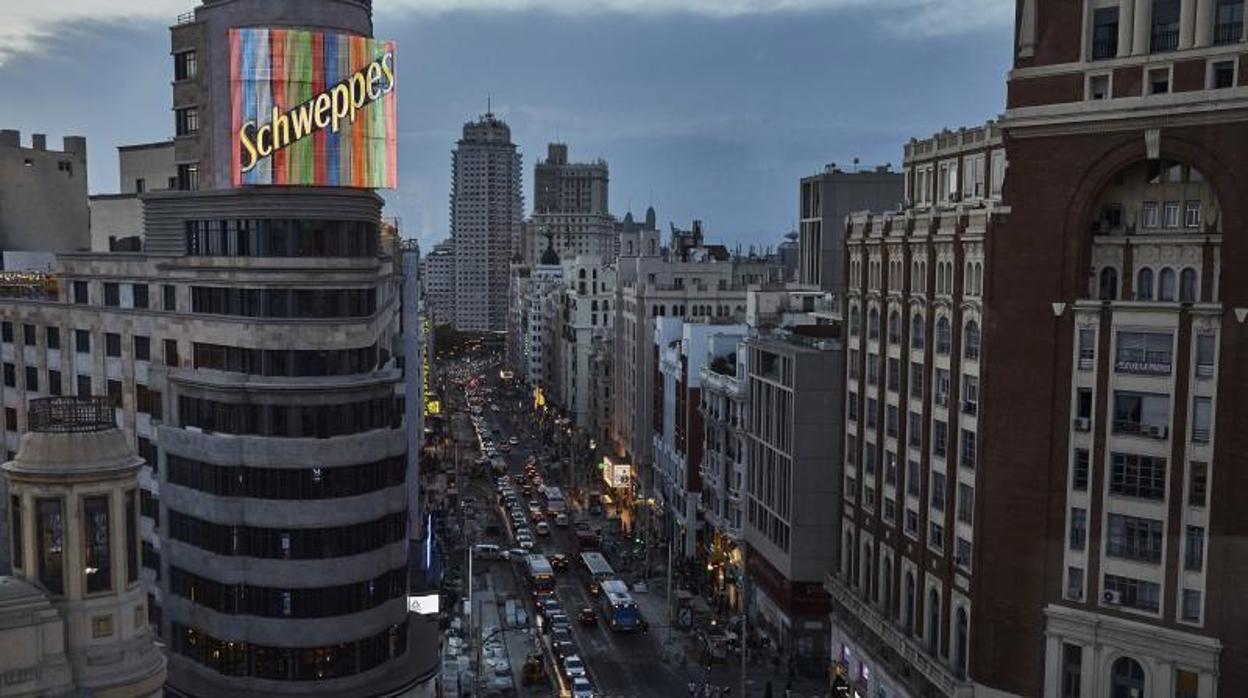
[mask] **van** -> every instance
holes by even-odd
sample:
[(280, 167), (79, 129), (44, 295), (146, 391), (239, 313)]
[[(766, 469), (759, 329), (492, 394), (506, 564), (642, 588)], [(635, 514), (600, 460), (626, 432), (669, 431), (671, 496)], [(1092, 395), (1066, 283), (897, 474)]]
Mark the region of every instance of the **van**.
[(486, 559), (499, 559), (501, 556), (501, 551), (498, 545), (481, 543), (473, 546), (473, 553), (475, 557)]

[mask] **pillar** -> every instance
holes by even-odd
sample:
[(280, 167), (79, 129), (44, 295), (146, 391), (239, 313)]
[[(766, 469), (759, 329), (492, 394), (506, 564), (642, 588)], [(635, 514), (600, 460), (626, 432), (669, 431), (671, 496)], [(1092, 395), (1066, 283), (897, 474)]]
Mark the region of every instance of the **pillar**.
[(1178, 49), (1182, 50), (1193, 47), (1194, 36), (1194, 32), (1196, 21), (1196, 0), (1182, 0), (1180, 7), (1180, 24)]
[(1215, 0), (1196, 0), (1194, 39), (1194, 46), (1199, 48), (1209, 46), (1213, 43), (1214, 21), (1214, 10)]
[(1135, 5), (1132, 55), (1146, 55), (1150, 50), (1151, 0), (1134, 0)]
[(1121, 0), (1119, 11), (1119, 25), (1117, 57), (1126, 57), (1131, 55), (1133, 45), (1135, 8), (1136, 0)]

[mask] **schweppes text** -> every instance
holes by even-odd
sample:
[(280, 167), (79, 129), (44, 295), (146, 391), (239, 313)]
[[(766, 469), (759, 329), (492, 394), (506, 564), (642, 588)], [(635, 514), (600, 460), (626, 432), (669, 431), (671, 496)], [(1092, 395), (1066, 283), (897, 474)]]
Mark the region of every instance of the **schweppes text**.
[(258, 161), (322, 129), (338, 132), (343, 121), (354, 122), (360, 109), (394, 90), (395, 84), (393, 52), (388, 51), (365, 67), (323, 92), (283, 113), (278, 107), (273, 107), (270, 121), (262, 125), (255, 121), (246, 121), (239, 130), (241, 172), (247, 172), (254, 168)]

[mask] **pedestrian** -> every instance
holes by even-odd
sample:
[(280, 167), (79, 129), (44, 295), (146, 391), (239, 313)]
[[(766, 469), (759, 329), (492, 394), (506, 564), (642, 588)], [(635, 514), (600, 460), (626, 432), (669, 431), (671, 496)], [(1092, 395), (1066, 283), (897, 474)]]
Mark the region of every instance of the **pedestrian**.
[(688, 683), (688, 692), (690, 697), (692, 698), (695, 694), (696, 689), (696, 685), (694, 681), (690, 680)]

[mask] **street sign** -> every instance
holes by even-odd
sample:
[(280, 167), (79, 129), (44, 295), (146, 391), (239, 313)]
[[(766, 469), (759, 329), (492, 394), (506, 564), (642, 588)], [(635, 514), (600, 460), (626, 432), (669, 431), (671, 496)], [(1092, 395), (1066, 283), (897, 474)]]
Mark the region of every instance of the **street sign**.
[(690, 627), (692, 623), (692, 612), (690, 608), (686, 607), (681, 609), (678, 614), (678, 623), (683, 627)]

